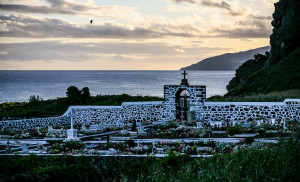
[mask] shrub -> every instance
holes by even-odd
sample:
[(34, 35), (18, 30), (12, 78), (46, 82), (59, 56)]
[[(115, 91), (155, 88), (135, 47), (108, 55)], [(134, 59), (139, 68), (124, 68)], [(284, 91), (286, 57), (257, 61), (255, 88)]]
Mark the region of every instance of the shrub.
[(230, 127), (227, 129), (227, 134), (231, 136), (237, 134), (242, 134), (243, 132), (243, 128), (239, 125), (235, 125)]
[(54, 129), (60, 129), (62, 128), (58, 125), (54, 125), (53, 128)]
[(249, 145), (253, 143), (254, 142), (254, 138), (248, 137), (243, 141), (243, 142)]
[(73, 140), (64, 142), (62, 146), (64, 151), (67, 152), (71, 152), (73, 150), (80, 150), (85, 148), (85, 144), (79, 141), (71, 141)]
[(12, 130), (4, 128), (4, 130), (3, 128), (0, 132), (1, 135), (11, 135), (12, 136), (16, 134), (12, 131)]
[(129, 147), (135, 147), (136, 145), (133, 140), (129, 139), (131, 140), (125, 140), (125, 145)]
[(79, 141), (67, 141), (63, 143), (62, 144), (58, 143), (53, 144), (51, 147), (51, 153), (69, 152), (72, 152), (74, 150), (81, 150), (85, 148), (85, 144)]
[(168, 122), (164, 125), (162, 125), (162, 129), (164, 129), (177, 128), (178, 126), (178, 124), (177, 123), (173, 121), (170, 121)]

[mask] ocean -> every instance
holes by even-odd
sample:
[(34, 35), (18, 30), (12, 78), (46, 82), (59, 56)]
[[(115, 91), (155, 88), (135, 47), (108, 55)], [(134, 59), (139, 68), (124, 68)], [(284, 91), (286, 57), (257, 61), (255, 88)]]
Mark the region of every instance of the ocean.
[[(19, 102), (28, 101), (31, 95), (37, 95), (41, 97), (45, 100), (60, 97), (65, 97), (68, 86), (75, 86), (81, 89), (84, 87), (89, 87), (91, 95), (116, 95), (125, 93), (131, 95), (156, 96), (163, 97), (163, 85), (177, 85), (181, 83), (181, 79), (183, 78), (182, 71), (0, 71), (0, 103), (9, 102)], [(207, 89), (207, 97), (215, 95), (222, 95), (226, 93), (226, 86), (230, 80), (234, 77), (235, 71), (187, 71), (187, 78), (190, 85), (206, 85)]]

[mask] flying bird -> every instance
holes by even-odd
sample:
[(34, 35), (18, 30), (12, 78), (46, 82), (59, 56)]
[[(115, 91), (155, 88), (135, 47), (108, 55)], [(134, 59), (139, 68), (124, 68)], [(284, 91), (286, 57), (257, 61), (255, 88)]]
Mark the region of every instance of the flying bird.
[(90, 20), (90, 24), (94, 23), (93, 22), (93, 20)]

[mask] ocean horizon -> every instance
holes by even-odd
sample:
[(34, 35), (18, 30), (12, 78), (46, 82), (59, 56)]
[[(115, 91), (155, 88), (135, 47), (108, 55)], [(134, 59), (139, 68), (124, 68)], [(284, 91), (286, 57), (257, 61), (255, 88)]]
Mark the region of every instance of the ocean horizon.
[[(84, 87), (88, 87), (92, 96), (101, 95), (116, 95), (123, 94), (149, 96), (156, 96), (163, 97), (163, 85), (176, 85), (180, 84), (183, 77), (182, 72), (177, 70), (172, 71), (168, 70), (0, 70), (0, 103), (9, 102), (21, 102), (28, 101), (30, 96), (33, 95), (39, 96), (45, 100), (50, 99), (54, 99), (60, 97), (65, 97), (68, 86), (75, 86), (81, 89)], [(206, 85), (207, 89), (207, 98), (216, 95), (223, 95), (227, 92), (226, 87), (230, 80), (234, 77), (235, 71), (187, 71), (188, 75), (186, 76), (190, 85)]]

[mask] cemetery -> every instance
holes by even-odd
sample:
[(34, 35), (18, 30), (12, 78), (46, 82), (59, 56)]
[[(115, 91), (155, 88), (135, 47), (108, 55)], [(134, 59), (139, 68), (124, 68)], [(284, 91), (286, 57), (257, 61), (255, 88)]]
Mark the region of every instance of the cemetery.
[(258, 181), (271, 181), (275, 179), (282, 181), (298, 181), (299, 162), (300, 116), (300, 99), (287, 99), (283, 102), (206, 102), (206, 87), (189, 85), (184, 71), (181, 85), (164, 85), (165, 101), (125, 102), (120, 106), (70, 106), (63, 116), (55, 117), (0, 121), (0, 166), (5, 167), (0, 175), (0, 179), (5, 179), (9, 181), (59, 181), (63, 178), (67, 181), (191, 181), (196, 180), (201, 181), (247, 181), (251, 180)]
[(126, 102), (119, 106), (70, 106), (64, 115), (59, 117), (1, 121), (0, 153), (4, 155), (10, 155), (14, 154), (27, 155), (31, 153), (38, 155), (56, 155), (117, 156), (146, 156), (164, 157), (173, 152), (177, 155), (188, 155), (192, 157), (209, 157), (217, 154), (230, 153), (240, 149), (249, 148), (277, 143), (279, 137), (294, 137), (300, 125), (300, 99), (287, 99), (281, 103), (237, 103), (205, 102), (206, 92), (206, 86), (189, 85), (186, 76), (186, 71), (180, 85), (164, 85), (165, 101), (139, 102)]

